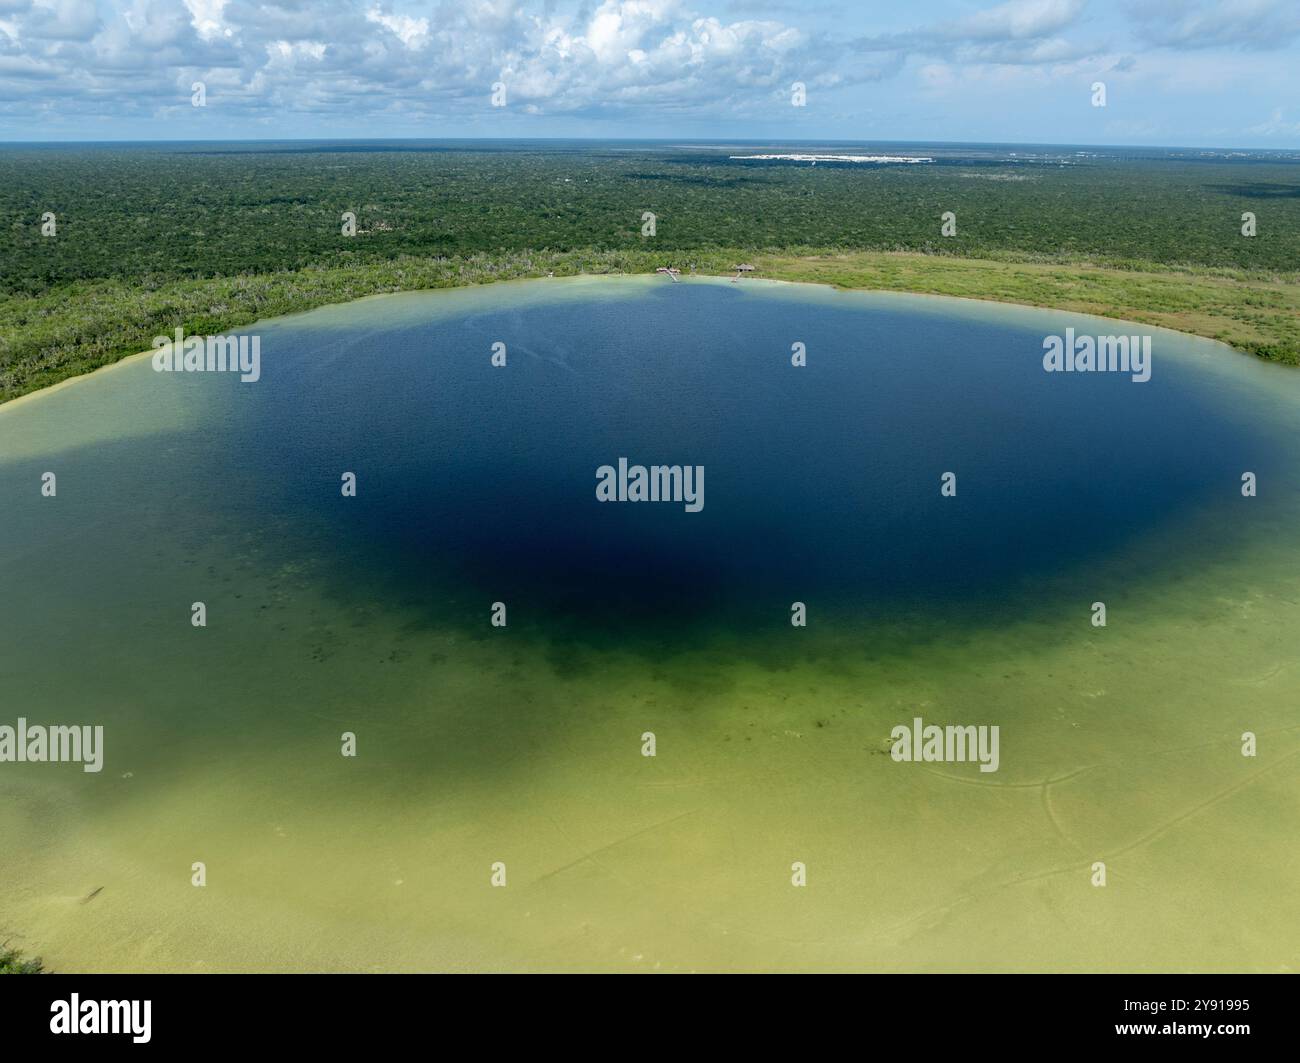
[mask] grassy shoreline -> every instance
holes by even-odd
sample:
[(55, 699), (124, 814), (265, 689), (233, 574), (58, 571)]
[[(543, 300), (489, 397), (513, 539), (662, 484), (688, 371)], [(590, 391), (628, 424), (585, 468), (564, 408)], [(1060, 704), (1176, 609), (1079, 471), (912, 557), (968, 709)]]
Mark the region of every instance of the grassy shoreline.
[(40, 958), (26, 958), (20, 950), (8, 947), (7, 943), (0, 943), (0, 975), (11, 974), (36, 974), (45, 973), (44, 967)]
[(722, 249), (693, 252), (591, 250), (516, 252), (450, 258), (411, 257), (347, 267), (315, 268), (198, 280), (171, 280), (154, 287), (114, 280), (80, 281), (37, 296), (11, 296), (0, 301), (0, 404), (117, 362), (148, 348), (154, 335), (169, 334), (179, 325), (192, 334), (222, 333), (260, 320), (383, 293), (451, 287), (513, 279), (584, 274), (648, 273), (664, 263), (710, 275), (725, 275), (737, 261), (753, 262), (768, 279), (829, 284), (837, 287), (963, 297), (1080, 312), (1168, 328), (1217, 340), (1270, 361), (1300, 365), (1300, 276), (1204, 267), (1036, 259), (1031, 257), (964, 258), (915, 252), (791, 250), (768, 252)]

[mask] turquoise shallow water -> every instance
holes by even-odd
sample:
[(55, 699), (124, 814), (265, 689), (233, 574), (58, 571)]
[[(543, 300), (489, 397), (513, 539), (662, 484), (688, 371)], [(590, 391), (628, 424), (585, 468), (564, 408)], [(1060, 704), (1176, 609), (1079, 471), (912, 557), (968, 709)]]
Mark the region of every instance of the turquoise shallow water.
[[(262, 324), (262, 380), (159, 374), (139, 360), (0, 410), (1, 719), (103, 724), (106, 770), (0, 763), (0, 927), (60, 969), (1282, 969), (1296, 966), (1296, 806), (1300, 467), (1294, 433), (1300, 378), (1206, 342), (1156, 330), (1152, 381), (1042, 372), (1044, 334), (1120, 331), (1099, 319), (945, 300), (756, 283), (596, 278), (376, 298)], [(595, 469), (618, 458), (705, 466), (705, 508), (596, 502)], [(888, 754), (891, 728), (920, 714), (927, 722), (999, 725), (1002, 765), (895, 763)], [(789, 625), (791, 602), (808, 603), (809, 627)], [(1240, 496), (1242, 470), (1259, 475), (1259, 497)], [(207, 603), (208, 628), (190, 627), (189, 604)], [(339, 756), (341, 732), (357, 733), (359, 756)], [(58, 472), (58, 497), (39, 496), (45, 470)], [(357, 497), (340, 496), (340, 472), (358, 474)], [(492, 602), (508, 604), (508, 627), (489, 625)], [(1260, 736), (1257, 757), (1240, 755), (1244, 730)], [(940, 496), (942, 472), (957, 472), (957, 497)], [(807, 345), (808, 367), (790, 366), (791, 343)], [(195, 860), (210, 869), (206, 888), (189, 885)], [(509, 868), (504, 890), (488, 884), (495, 861)], [(808, 865), (808, 886), (791, 886), (792, 862)], [(1108, 605), (1107, 628), (1089, 623), (1096, 600)], [(1108, 885), (1091, 886), (1093, 862), (1107, 862)], [(640, 756), (643, 732), (656, 733), (657, 757)], [(489, 365), (495, 342), (508, 348), (507, 368)]]

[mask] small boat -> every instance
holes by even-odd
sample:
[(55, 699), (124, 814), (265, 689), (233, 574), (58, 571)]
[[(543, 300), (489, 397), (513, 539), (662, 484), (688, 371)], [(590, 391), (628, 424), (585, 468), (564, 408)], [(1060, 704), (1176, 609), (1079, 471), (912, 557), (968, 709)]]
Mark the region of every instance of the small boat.
[(669, 267), (658, 267), (655, 273), (665, 274), (669, 276), (672, 281), (676, 282), (680, 274), (680, 269)]

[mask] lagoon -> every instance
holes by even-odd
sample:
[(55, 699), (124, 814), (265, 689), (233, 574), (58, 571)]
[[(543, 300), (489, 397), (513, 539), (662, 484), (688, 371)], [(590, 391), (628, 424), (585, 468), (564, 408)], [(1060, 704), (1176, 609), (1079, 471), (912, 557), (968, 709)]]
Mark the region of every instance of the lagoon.
[[(0, 934), (59, 970), (1285, 970), (1300, 948), (1295, 806), (1300, 793), (1300, 549), (1293, 534), (1300, 511), (1300, 375), (1192, 337), (1052, 311), (751, 281), (574, 278), (379, 297), (250, 326), (260, 340), (260, 380), (229, 373), (156, 373), (142, 357), (0, 409), (0, 694), (8, 717), (105, 728), (101, 773), (70, 764), (0, 764)], [(601, 504), (595, 477), (622, 454), (635, 463), (708, 467), (708, 506)], [(1043, 339), (1066, 332), (1152, 334), (1151, 378), (1043, 371)], [(999, 765), (894, 761), (890, 733), (914, 721), (1000, 729)], [(356, 734), (357, 757), (340, 756), (343, 733)], [(510, 869), (507, 887), (490, 885), (495, 862)], [(57, 473), (57, 496), (41, 496), (44, 472)], [(1258, 495), (1242, 496), (1242, 473), (1257, 474)], [(190, 885), (193, 862), (206, 864), (207, 886)]]

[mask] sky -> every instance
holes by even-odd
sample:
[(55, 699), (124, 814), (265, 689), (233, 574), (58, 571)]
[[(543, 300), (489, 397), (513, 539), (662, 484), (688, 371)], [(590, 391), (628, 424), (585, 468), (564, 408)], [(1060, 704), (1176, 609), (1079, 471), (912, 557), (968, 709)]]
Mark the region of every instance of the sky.
[(1300, 144), (1300, 0), (847, 0), (574, 0), (419, 2), (399, 0), (0, 0), (0, 140), (248, 139), (390, 137), (556, 137), (1052, 143), (1296, 149)]

